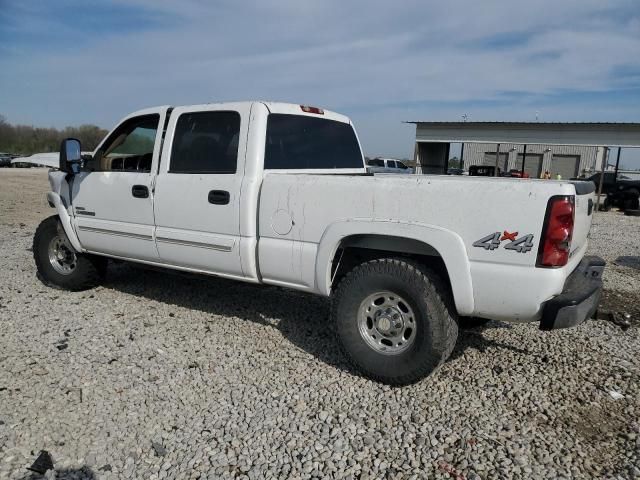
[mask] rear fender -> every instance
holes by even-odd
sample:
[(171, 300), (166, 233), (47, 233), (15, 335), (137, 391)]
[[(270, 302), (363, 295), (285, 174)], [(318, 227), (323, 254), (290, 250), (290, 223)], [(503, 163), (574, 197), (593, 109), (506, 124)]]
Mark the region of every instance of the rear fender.
[(331, 294), (331, 269), (333, 259), (343, 239), (353, 235), (380, 235), (412, 239), (426, 244), (436, 250), (442, 259), (447, 269), (451, 285), (456, 308), (460, 315), (470, 315), (474, 309), (473, 289), (468, 256), (463, 240), (455, 233), (437, 226), (414, 223), (402, 223), (391, 221), (351, 220), (332, 224), (325, 231), (320, 241), (317, 258), (315, 274), (317, 287), (320, 293), (327, 296)]
[(59, 217), (62, 226), (71, 244), (76, 251), (80, 252), (84, 251), (76, 234), (71, 222), (71, 218), (63, 201), (59, 194), (55, 192), (47, 192), (47, 199), (50, 205), (55, 208)]

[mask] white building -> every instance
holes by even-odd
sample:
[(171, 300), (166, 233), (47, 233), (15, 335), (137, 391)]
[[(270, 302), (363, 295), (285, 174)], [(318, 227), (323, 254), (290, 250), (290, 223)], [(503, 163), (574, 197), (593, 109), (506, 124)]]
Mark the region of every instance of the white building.
[[(524, 163), (524, 171), (534, 178), (539, 178), (545, 171), (549, 171), (554, 179), (558, 174), (563, 178), (572, 178), (582, 176), (588, 176), (602, 169), (602, 162), (606, 151), (604, 147), (598, 147), (567, 145), (527, 145), (526, 156)], [(497, 144), (479, 143), (464, 143), (462, 155), (464, 169), (468, 170), (470, 165), (496, 165), (496, 158)], [(500, 151), (498, 165), (502, 171), (516, 170), (523, 171), (524, 144), (500, 144)]]
[[(570, 123), (548, 122), (421, 122), (406, 122), (416, 124), (415, 160), (417, 173), (446, 173), (451, 143), (460, 143), (464, 145), (461, 153), (464, 169), (477, 164), (496, 165), (496, 153), (499, 152), (498, 165), (503, 171), (514, 170), (525, 171), (532, 177), (538, 177), (547, 170), (554, 176), (560, 175), (564, 178), (587, 176), (602, 169), (604, 158), (613, 151), (605, 147), (640, 147), (640, 123)], [(615, 158), (608, 157), (607, 164), (615, 163)], [(526, 146), (526, 158), (524, 152)]]

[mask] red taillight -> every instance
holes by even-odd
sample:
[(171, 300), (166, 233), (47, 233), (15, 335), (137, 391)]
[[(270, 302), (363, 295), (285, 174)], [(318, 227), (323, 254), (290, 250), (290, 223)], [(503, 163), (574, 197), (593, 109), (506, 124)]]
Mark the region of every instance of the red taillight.
[(569, 256), (574, 224), (574, 217), (575, 209), (573, 196), (554, 196), (549, 201), (547, 208), (545, 223), (539, 248), (536, 266), (550, 268), (561, 267), (567, 264)]
[(300, 105), (301, 110), (306, 113), (310, 113), (323, 115), (324, 113), (323, 109), (316, 107)]

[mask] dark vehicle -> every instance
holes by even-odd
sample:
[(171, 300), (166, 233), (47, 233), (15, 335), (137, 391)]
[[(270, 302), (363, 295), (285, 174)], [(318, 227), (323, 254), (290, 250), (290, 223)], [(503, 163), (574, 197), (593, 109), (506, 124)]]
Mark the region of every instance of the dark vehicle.
[[(614, 206), (624, 210), (638, 209), (640, 205), (640, 180), (634, 180), (622, 174), (618, 174), (617, 177), (615, 172), (605, 172), (602, 188), (602, 193), (607, 195), (607, 202), (609, 206)], [(597, 173), (583, 180), (592, 181), (595, 185), (597, 193), (599, 186), (601, 173)]]
[[(469, 168), (469, 175), (472, 176), (491, 176), (491, 177), (495, 176), (495, 166), (479, 165), (471, 165)], [(502, 172), (498, 166), (498, 176), (501, 176)]]
[[(495, 166), (487, 165), (473, 165), (469, 167), (469, 176), (495, 176)], [(498, 175), (496, 175), (500, 177), (519, 178), (529, 178), (529, 174), (525, 172), (523, 176), (522, 172), (516, 169), (512, 169), (507, 172), (503, 172), (498, 166)]]
[(464, 173), (464, 169), (458, 168), (449, 168), (447, 171), (447, 175), (463, 175)]
[(0, 167), (11, 167), (11, 164), (12, 156), (7, 154), (0, 154)]

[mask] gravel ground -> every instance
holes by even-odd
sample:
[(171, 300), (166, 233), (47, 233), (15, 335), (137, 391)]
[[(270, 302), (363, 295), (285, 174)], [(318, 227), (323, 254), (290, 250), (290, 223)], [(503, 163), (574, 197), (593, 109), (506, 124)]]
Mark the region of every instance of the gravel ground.
[[(639, 331), (635, 325), (625, 331), (610, 322), (591, 320), (579, 328), (549, 333), (540, 332), (536, 326), (490, 322), (484, 329), (462, 332), (452, 357), (433, 377), (407, 388), (390, 388), (358, 376), (347, 366), (326, 326), (327, 300), (281, 289), (145, 270), (126, 264), (113, 265), (104, 286), (78, 294), (49, 289), (37, 281), (30, 247), (37, 222), (54, 212), (46, 207), (46, 170), (1, 170), (0, 175), (0, 418), (0, 478), (40, 478), (26, 470), (41, 449), (52, 453), (58, 478), (429, 478), (452, 479), (537, 478), (634, 478), (640, 476)], [(640, 219), (615, 213), (598, 213), (592, 233), (591, 250), (611, 262), (606, 270), (607, 306), (640, 317)], [(615, 400), (608, 391), (619, 392), (623, 397)]]

